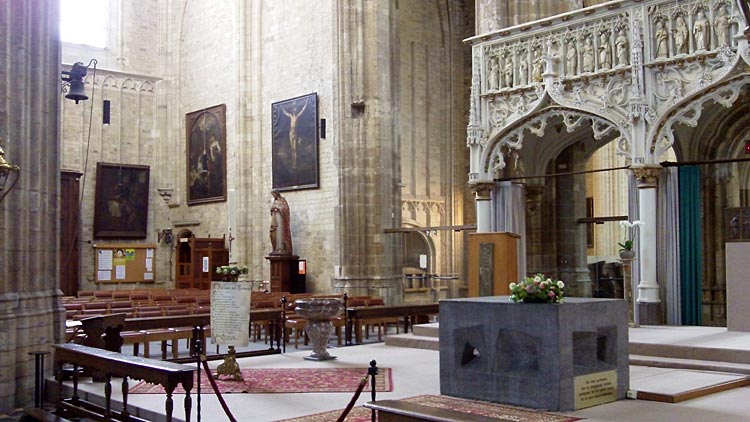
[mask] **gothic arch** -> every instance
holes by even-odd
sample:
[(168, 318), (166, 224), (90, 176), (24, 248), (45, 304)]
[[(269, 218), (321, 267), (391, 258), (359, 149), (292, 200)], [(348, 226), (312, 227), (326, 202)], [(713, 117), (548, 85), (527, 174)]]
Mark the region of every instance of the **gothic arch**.
[(599, 115), (583, 110), (571, 108), (555, 104), (540, 108), (524, 118), (515, 121), (507, 127), (492, 134), (482, 151), (480, 159), (481, 167), (484, 173), (493, 178), (497, 178), (497, 172), (503, 169), (506, 165), (506, 154), (514, 155), (523, 148), (524, 142), (529, 134), (542, 139), (553, 122), (561, 131), (564, 127), (565, 132), (571, 134), (571, 138), (563, 138), (563, 142), (545, 148), (544, 153), (540, 155), (535, 166), (537, 171), (543, 171), (546, 162), (558, 155), (564, 148), (580, 139), (572, 134), (588, 125), (591, 129), (594, 140), (612, 139), (618, 133), (622, 139), (623, 130), (613, 122)]
[(675, 144), (674, 124), (681, 123), (689, 127), (695, 128), (704, 112), (704, 108), (714, 103), (718, 104), (726, 108), (731, 108), (736, 102), (742, 91), (743, 86), (750, 85), (750, 73), (740, 73), (698, 91), (678, 102), (662, 115), (661, 119), (655, 123), (649, 137), (650, 141), (650, 147), (648, 153), (656, 160), (662, 153)]

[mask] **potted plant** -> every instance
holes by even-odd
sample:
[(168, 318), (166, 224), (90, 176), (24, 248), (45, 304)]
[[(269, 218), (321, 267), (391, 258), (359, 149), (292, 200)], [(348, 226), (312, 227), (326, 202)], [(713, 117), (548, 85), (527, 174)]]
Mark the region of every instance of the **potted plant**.
[(518, 283), (510, 283), (509, 287), (511, 294), (510, 298), (513, 302), (536, 303), (560, 303), (564, 302), (564, 282), (560, 280), (554, 281), (552, 279), (541, 274), (537, 274), (532, 277), (526, 277)]
[(620, 227), (626, 229), (626, 239), (622, 242), (618, 242), (618, 246), (620, 247), (619, 254), (622, 259), (633, 259), (635, 256), (635, 251), (633, 250), (634, 244), (634, 240), (635, 233), (640, 225), (644, 224), (640, 221), (637, 220), (632, 222), (626, 221), (620, 221)]

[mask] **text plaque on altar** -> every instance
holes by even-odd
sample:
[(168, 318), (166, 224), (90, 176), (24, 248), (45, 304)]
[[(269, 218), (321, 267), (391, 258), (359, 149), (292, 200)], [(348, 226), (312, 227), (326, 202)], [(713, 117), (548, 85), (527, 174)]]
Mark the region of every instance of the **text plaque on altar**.
[(213, 281), (211, 285), (211, 310), (210, 314), (211, 328), (211, 336), (215, 344), (231, 346), (248, 346), (249, 340), (250, 307), (253, 282), (221, 282)]
[(574, 377), (575, 410), (577, 410), (616, 401), (617, 399), (617, 370), (607, 371), (578, 376)]

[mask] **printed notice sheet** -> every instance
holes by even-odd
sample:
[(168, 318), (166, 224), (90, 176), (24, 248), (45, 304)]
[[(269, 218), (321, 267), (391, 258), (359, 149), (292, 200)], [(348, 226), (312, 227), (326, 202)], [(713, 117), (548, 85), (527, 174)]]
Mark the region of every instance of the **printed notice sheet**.
[(119, 265), (115, 267), (115, 279), (118, 280), (124, 280), (126, 277), (126, 266), (124, 265)]
[(107, 270), (105, 271), (97, 271), (97, 280), (100, 281), (110, 281), (111, 279), (111, 270)]
[(98, 270), (103, 271), (111, 271), (113, 263), (113, 250), (98, 250)]
[(211, 336), (215, 344), (247, 347), (249, 342), (250, 305), (253, 282), (211, 282), (211, 306), (210, 310)]

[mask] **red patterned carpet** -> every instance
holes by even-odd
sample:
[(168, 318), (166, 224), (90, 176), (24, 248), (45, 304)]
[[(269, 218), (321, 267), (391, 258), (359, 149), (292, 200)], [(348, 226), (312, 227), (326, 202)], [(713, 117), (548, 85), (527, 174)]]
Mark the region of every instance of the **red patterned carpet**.
[[(478, 401), (454, 398), (446, 396), (424, 395), (402, 399), (402, 400), (426, 406), (452, 410), (494, 418), (500, 421), (529, 422), (570, 422), (580, 420), (579, 418), (558, 414)], [(336, 410), (327, 412), (290, 419), (286, 419), (280, 422), (328, 422), (337, 420), (343, 410)], [(347, 422), (371, 422), (371, 410), (360, 406), (353, 408), (345, 420)]]
[[(244, 381), (233, 381), (222, 378), (216, 381), (222, 394), (239, 393), (298, 393), (321, 392), (354, 392), (359, 385), (360, 381), (367, 373), (367, 368), (268, 368), (264, 369), (241, 369)], [(393, 390), (391, 368), (380, 368), (379, 373), (376, 377), (376, 391), (383, 392)], [(163, 386), (140, 382), (129, 390), (129, 394), (165, 394)], [(201, 372), (201, 394), (213, 394), (214, 392), (204, 372)], [(179, 386), (174, 393), (179, 394), (184, 394), (184, 390)], [(364, 391), (370, 391), (369, 379)], [(195, 394), (197, 388), (193, 387), (190, 394)]]

